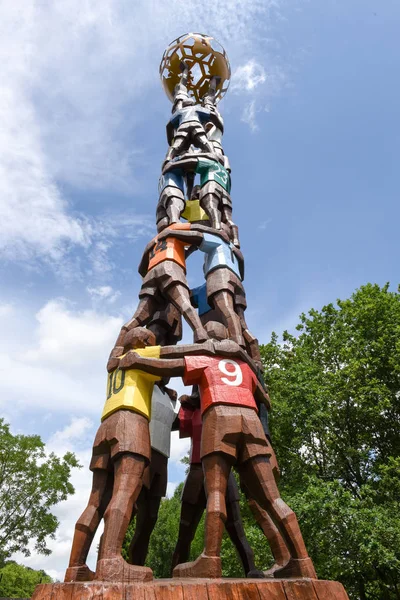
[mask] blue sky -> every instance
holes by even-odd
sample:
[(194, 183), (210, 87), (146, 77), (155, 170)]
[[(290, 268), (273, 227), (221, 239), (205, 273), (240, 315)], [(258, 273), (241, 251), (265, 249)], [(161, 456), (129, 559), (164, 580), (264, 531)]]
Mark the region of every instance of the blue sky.
[[(88, 466), (91, 445), (104, 402), (105, 362), (121, 323), (134, 312), (140, 282), (137, 267), (143, 248), (155, 232), (154, 218), (160, 165), (166, 152), (165, 127), (171, 108), (158, 79), (158, 65), (166, 44), (186, 31), (202, 31), (216, 37), (226, 48), (233, 71), (231, 88), (220, 106), (225, 122), (224, 148), (232, 164), (232, 200), (246, 261), (247, 321), (261, 342), (267, 341), (272, 330), (294, 329), (299, 313), (349, 295), (355, 288), (367, 282), (398, 284), (399, 245), (398, 240), (398, 184), (400, 71), (400, 5), (394, 0), (323, 0), (170, 1), (150, 0), (71, 0), (61, 3), (7, 0), (2, 7), (0, 46), (2, 56), (0, 153), (0, 209), (2, 232), (0, 242), (1, 410), (15, 432), (40, 433), (54, 452), (75, 449), (86, 468), (73, 474), (77, 495), (56, 509), (62, 523), (50, 557), (33, 556), (24, 562), (61, 578), (67, 563), (74, 523), (85, 504), (90, 484)], [(169, 480), (171, 490), (184, 476), (179, 460), (187, 446), (174, 438)], [(201, 283), (200, 262), (193, 256), (188, 276), (193, 285)]]

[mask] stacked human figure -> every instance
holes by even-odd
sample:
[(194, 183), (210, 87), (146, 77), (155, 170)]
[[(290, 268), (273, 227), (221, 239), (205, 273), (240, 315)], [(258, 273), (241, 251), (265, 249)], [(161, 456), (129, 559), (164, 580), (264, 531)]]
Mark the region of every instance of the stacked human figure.
[[(232, 218), (231, 182), (230, 165), (222, 147), (223, 121), (216, 104), (219, 77), (210, 75), (208, 89), (199, 103), (189, 94), (190, 67), (182, 60), (180, 79), (174, 90), (172, 114), (167, 126), (168, 151), (162, 166), (156, 215), (157, 234), (146, 246), (138, 269), (143, 279), (136, 312), (121, 329), (107, 364), (108, 375), (107, 398), (94, 444), (91, 465), (93, 484), (88, 505), (77, 523), (66, 581), (147, 581), (152, 579), (152, 570), (144, 565), (151, 533), (155, 525), (161, 498), (165, 495), (171, 431), (177, 428), (181, 436), (192, 438), (190, 468), (183, 492), (179, 536), (171, 562), (174, 577), (221, 577), (221, 543), (225, 526), (238, 552), (246, 575), (252, 577), (316, 577), (312, 562), (308, 555), (295, 514), (280, 497), (277, 482), (279, 471), (269, 435), (267, 420), (270, 400), (262, 378), (262, 364), (257, 340), (250, 331), (245, 320), (244, 259), (240, 247), (238, 229)], [(273, 553), (275, 564), (266, 572), (258, 571), (240, 519), (239, 493), (231, 467), (237, 470), (242, 489)], [(187, 278), (187, 261), (194, 250), (204, 253), (204, 281), (191, 290)], [(204, 509), (206, 510), (204, 550), (196, 560), (187, 563), (191, 542)], [(96, 531), (103, 518), (104, 526), (95, 574), (85, 564)], [(130, 520), (136, 516), (136, 531), (129, 550), (130, 562), (125, 561), (120, 552)], [(175, 393), (167, 386), (172, 377), (180, 377), (185, 385), (193, 386), (192, 393), (181, 397), (178, 407)], [(193, 331), (193, 343), (181, 344), (183, 317)]]

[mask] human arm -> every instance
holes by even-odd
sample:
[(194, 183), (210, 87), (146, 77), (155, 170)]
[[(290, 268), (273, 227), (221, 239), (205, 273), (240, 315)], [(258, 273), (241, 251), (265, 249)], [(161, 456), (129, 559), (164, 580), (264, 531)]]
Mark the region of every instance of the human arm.
[(149, 258), (150, 252), (154, 246), (158, 238), (154, 238), (147, 244), (142, 256), (138, 269), (139, 274), (143, 277), (147, 274), (149, 262)]
[(194, 246), (199, 246), (203, 239), (203, 235), (201, 232), (190, 230), (173, 229), (168, 227), (161, 232), (158, 236), (158, 240), (162, 240), (169, 237), (173, 237), (189, 245)]
[(238, 247), (234, 246), (231, 247), (231, 248), (235, 255), (238, 261), (240, 276), (243, 282), (244, 278), (244, 257), (241, 251)]
[(271, 403), (268, 392), (264, 388), (258, 380), (259, 379), (255, 379), (255, 382), (256, 386), (254, 391), (254, 395), (256, 402), (264, 404), (269, 411), (271, 408)]
[(130, 350), (123, 358), (119, 360), (119, 368), (124, 369), (137, 369), (148, 373), (154, 375), (162, 377), (176, 377), (183, 376), (185, 367), (185, 363), (183, 358), (173, 359), (164, 359), (144, 357), (140, 356), (133, 350)]
[(210, 80), (209, 87), (209, 88), (206, 94), (204, 95), (203, 100), (204, 106), (209, 107), (214, 107), (215, 103), (215, 99), (217, 88), (221, 81), (221, 77), (213, 75)]
[(229, 243), (230, 241), (228, 234), (223, 230), (216, 230), (208, 226), (199, 224), (192, 224), (191, 227), (191, 231), (194, 231), (199, 232), (203, 234), (208, 233), (212, 235), (218, 236), (224, 240), (225, 242)]

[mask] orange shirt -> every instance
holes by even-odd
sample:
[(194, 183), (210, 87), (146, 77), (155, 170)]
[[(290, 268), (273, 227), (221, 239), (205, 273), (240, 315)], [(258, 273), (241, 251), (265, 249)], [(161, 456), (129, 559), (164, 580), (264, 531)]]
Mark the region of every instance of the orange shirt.
[[(185, 253), (185, 247), (188, 244), (173, 237), (168, 237), (162, 240), (158, 241), (158, 235), (155, 239), (156, 242), (149, 254), (149, 260), (148, 271), (158, 264), (166, 260), (170, 260), (174, 261), (182, 267), (186, 272)], [(171, 229), (180, 230), (190, 230), (190, 223), (176, 223), (168, 227)]]

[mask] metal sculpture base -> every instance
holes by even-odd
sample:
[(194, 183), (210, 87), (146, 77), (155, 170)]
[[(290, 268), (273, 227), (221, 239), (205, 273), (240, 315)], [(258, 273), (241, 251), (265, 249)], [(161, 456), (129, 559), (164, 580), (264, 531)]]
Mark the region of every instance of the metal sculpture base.
[(82, 583), (68, 583), (42, 584), (37, 586), (31, 600), (349, 600), (343, 587), (339, 582), (305, 579), (274, 580), (262, 579), (162, 579), (144, 583), (131, 584), (119, 582), (112, 583), (97, 581)]

